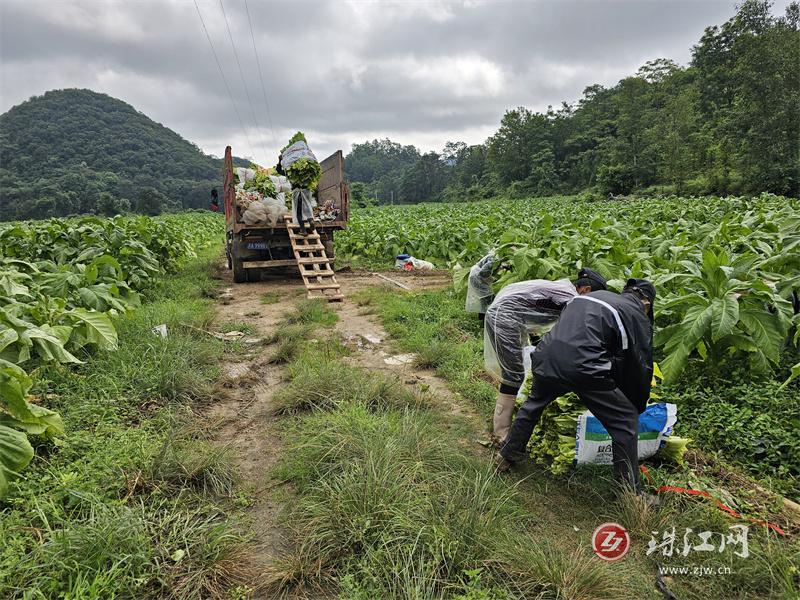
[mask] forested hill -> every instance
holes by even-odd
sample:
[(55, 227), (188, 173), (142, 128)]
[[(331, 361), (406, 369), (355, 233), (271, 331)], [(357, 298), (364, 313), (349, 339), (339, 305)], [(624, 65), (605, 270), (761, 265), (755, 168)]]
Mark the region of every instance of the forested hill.
[(522, 107), (506, 111), (495, 134), (481, 144), (445, 143), (441, 152), (420, 153), (414, 146), (403, 146), (387, 139), (355, 144), (345, 162), (353, 199), (361, 204), (471, 199), (498, 195), (537, 196), (583, 192), (588, 198), (635, 193), (646, 195), (731, 195), (769, 193), (800, 196), (800, 4), (792, 1), (782, 14), (775, 14), (768, 0), (744, 0), (727, 22), (708, 27), (692, 49), (690, 63), (682, 67), (668, 58), (653, 59), (611, 87), (587, 84), (581, 99), (539, 112)]
[(222, 161), (204, 154), (197, 146), (118, 99), (86, 89), (67, 89), (50, 91), (14, 107), (0, 117), (0, 220), (63, 216), (79, 213), (113, 214), (129, 210), (151, 214), (167, 210), (207, 206), (211, 188), (220, 186)]

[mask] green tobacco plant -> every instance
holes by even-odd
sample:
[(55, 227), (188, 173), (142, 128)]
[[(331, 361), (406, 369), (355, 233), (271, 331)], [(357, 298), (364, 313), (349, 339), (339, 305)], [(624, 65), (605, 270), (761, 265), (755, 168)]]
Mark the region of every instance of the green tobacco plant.
[(781, 348), (786, 338), (791, 322), (791, 306), (775, 289), (760, 279), (748, 277), (746, 271), (731, 261), (726, 251), (709, 249), (703, 252), (701, 266), (689, 261), (681, 261), (688, 273), (669, 275), (659, 280), (679, 280), (680, 290), (656, 304), (660, 316), (679, 317), (679, 321), (661, 329), (656, 335), (656, 345), (663, 346), (666, 356), (660, 364), (667, 381), (674, 380), (681, 371), (690, 355), (695, 351), (712, 365), (718, 365), (725, 355), (741, 352), (747, 353), (754, 369), (760, 372), (768, 371), (779, 362)]
[(0, 228), (0, 297), (0, 499), (7, 493), (8, 483), (33, 458), (33, 449), (26, 436), (32, 435), (53, 438), (65, 434), (59, 414), (31, 402), (28, 395), (33, 382), (25, 370), (47, 363), (79, 364), (87, 351), (115, 351), (119, 337), (111, 319), (141, 305), (137, 290), (146, 289), (155, 276), (177, 269), (186, 258), (194, 256), (196, 248), (204, 247), (220, 236), (222, 222), (217, 215), (186, 213), (160, 219), (141, 217), (118, 217), (107, 219), (92, 217), (13, 224)]
[(32, 383), (27, 374), (19, 367), (7, 361), (0, 359), (0, 499), (7, 494), (9, 481), (18, 475), (32, 460), (34, 452), (26, 434), (43, 435), (52, 439), (64, 433), (63, 424), (58, 414), (43, 407), (28, 402), (27, 395)]

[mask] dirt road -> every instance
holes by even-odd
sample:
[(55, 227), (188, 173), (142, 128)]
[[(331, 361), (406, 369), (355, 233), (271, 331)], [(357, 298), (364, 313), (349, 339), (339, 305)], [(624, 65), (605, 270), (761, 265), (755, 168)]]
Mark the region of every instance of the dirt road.
[[(217, 308), (217, 327), (224, 329), (232, 324), (248, 331), (243, 335), (236, 333), (230, 336), (241, 348), (222, 365), (223, 376), (218, 402), (207, 409), (204, 418), (216, 432), (216, 444), (229, 449), (250, 503), (246, 511), (246, 532), (252, 540), (250, 558), (255, 572), (265, 572), (282, 551), (283, 538), (278, 515), (292, 492), (272, 475), (283, 450), (282, 429), (272, 411), (274, 393), (282, 383), (284, 367), (269, 362), (273, 349), (266, 341), (276, 327), (306, 294), (300, 279), (283, 278), (255, 283), (233, 284), (227, 271), (221, 269), (220, 274), (226, 285)], [(353, 300), (353, 294), (367, 287), (376, 286), (390, 293), (405, 293), (404, 289), (368, 272), (336, 273), (346, 300), (329, 305), (340, 317), (333, 330), (352, 353), (345, 360), (359, 367), (397, 378), (404, 384), (431, 392), (444, 409), (481, 420), (463, 399), (449, 390), (445, 382), (430, 371), (416, 368), (412, 356), (396, 351), (377, 318), (369, 314)], [(439, 289), (450, 284), (450, 276), (447, 272), (415, 273), (396, 272), (384, 274), (413, 291)]]

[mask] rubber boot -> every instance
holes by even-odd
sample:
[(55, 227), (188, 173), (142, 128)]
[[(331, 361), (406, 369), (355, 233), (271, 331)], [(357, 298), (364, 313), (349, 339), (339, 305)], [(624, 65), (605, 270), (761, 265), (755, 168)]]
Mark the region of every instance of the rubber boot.
[(516, 395), (500, 393), (497, 398), (493, 419), (493, 433), (498, 443), (502, 443), (507, 436), (511, 427), (513, 412), (516, 402)]

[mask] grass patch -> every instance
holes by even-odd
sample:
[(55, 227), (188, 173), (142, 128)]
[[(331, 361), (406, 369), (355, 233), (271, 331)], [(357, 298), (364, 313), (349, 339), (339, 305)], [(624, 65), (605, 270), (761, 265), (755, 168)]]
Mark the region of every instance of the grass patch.
[(334, 324), (338, 321), (339, 317), (330, 307), (328, 301), (317, 299), (302, 299), (295, 307), (294, 311), (286, 317), (286, 322), (290, 324), (316, 324), (326, 326), (330, 326)]
[(267, 577), (275, 589), (293, 586), (336, 583), (347, 598), (446, 598), (483, 588), (493, 590), (493, 596), (465, 596), (469, 598), (512, 598), (535, 597), (549, 589), (552, 598), (622, 597), (621, 591), (611, 570), (580, 548), (538, 547), (525, 532), (532, 516), (522, 508), (516, 488), (494, 474), (489, 464), (459, 450), (457, 440), (445, 432), (440, 416), (428, 411), (410, 410), (373, 412), (361, 403), (340, 403), (331, 413), (317, 413), (302, 421), (278, 473), (295, 484), (300, 494), (286, 517), (295, 548)]
[(152, 582), (147, 575), (157, 568), (161, 584), (175, 597), (189, 600), (225, 597), (227, 588), (244, 583), (252, 576), (241, 567), (241, 540), (226, 523), (226, 516), (221, 512), (204, 507), (186, 508), (183, 498), (173, 500), (163, 499), (153, 502), (133, 502), (123, 506), (99, 502), (93, 503), (89, 517), (68, 528), (45, 529), (43, 540), (29, 555), (20, 558), (16, 571), (17, 578), (7, 590), (11, 593), (25, 591), (25, 598), (72, 598), (84, 600), (100, 600), (120, 595), (132, 597), (153, 597)]
[[(68, 433), (58, 445), (39, 445), (34, 462), (13, 485), (0, 510), (0, 597), (101, 599), (125, 597), (222, 598), (227, 588), (245, 580), (240, 541), (235, 525), (213, 496), (229, 493), (233, 476), (231, 466), (203, 435), (172, 416), (191, 404), (211, 400), (224, 344), (197, 330), (209, 328), (214, 316), (210, 299), (219, 284), (209, 276), (216, 254), (209, 252), (176, 275), (162, 278), (144, 294), (147, 301), (139, 309), (115, 321), (119, 334), (119, 350), (82, 356), (87, 362), (71, 370), (55, 364), (39, 370), (35, 392), (62, 415)], [(152, 334), (151, 327), (166, 323), (169, 333), (165, 339)]]
[(261, 295), (260, 300), (261, 304), (265, 305), (269, 305), (278, 303), (281, 299), (281, 294), (274, 292), (267, 292)]
[(277, 344), (270, 358), (270, 362), (280, 364), (286, 363), (292, 360), (301, 352), (315, 328), (313, 324), (309, 323), (295, 323), (293, 324), (285, 323), (280, 325), (266, 338), (266, 342), (270, 344)]
[(404, 409), (410, 407), (421, 407), (429, 404), (429, 399), (410, 390), (397, 380), (374, 374), (345, 364), (337, 359), (347, 350), (340, 346), (325, 346), (310, 346), (289, 365), (285, 374), (288, 384), (278, 391), (273, 399), (274, 413), (279, 414), (294, 414), (314, 410), (330, 410), (348, 403), (356, 403), (370, 410)]
[(201, 493), (229, 497), (233, 495), (236, 478), (235, 471), (232, 465), (230, 448), (223, 446), (219, 448), (210, 442), (206, 432), (189, 421), (176, 422), (171, 432), (166, 436), (160, 449), (154, 458), (148, 476), (153, 481), (166, 484), (170, 490), (177, 492), (184, 489), (192, 489)]
[(395, 338), (402, 349), (417, 354), (417, 367), (434, 369), (438, 374), (449, 381), (453, 389), (474, 403), (477, 408), (489, 415), (494, 407), (497, 386), (489, 381), (483, 367), (483, 342), (482, 323), (473, 315), (464, 312), (462, 299), (450, 290), (414, 294), (388, 293), (379, 288), (368, 288), (355, 296), (359, 305), (367, 307), (381, 318), (388, 332)]
[[(318, 326), (328, 327), (338, 322), (338, 315), (331, 309), (326, 301), (304, 299), (299, 301), (283, 321), (266, 339), (268, 344), (277, 344), (270, 358), (270, 362), (278, 364), (284, 364), (293, 360), (303, 353), (310, 343), (314, 342), (319, 343), (319, 338), (314, 335)], [(330, 345), (330, 340), (326, 340), (325, 344)], [(340, 344), (333, 343), (334, 348)]]

